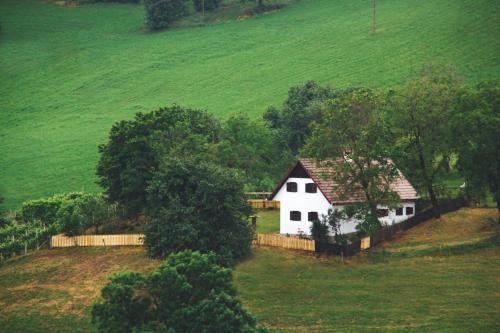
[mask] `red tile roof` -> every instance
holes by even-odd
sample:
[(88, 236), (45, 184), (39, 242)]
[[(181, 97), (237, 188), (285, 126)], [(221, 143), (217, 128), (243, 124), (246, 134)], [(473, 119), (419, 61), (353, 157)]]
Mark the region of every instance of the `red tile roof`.
[[(365, 197), (361, 188), (347, 193), (338, 189), (341, 185), (332, 180), (335, 169), (335, 165), (339, 164), (340, 160), (334, 161), (326, 161), (318, 165), (314, 159), (309, 159), (305, 158), (299, 160), (290, 170), (271, 195), (271, 200), (276, 194), (290, 176), (290, 174), (298, 165), (302, 167), (309, 176), (317, 185), (320, 190), (331, 204), (345, 204), (361, 202), (365, 202)], [(402, 201), (412, 201), (419, 198), (415, 189), (398, 169), (399, 176), (395, 179), (391, 185), (391, 189), (398, 194)]]

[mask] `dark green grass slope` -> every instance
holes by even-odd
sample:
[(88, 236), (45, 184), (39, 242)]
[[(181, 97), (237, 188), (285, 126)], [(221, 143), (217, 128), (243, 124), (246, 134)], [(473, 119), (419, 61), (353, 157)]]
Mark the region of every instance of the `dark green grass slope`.
[(71, 190), (96, 190), (94, 171), (98, 156), (96, 146), (105, 140), (110, 126), (117, 120), (129, 118), (135, 113), (174, 103), (204, 108), (221, 117), (234, 112), (244, 112), (257, 117), (271, 104), (281, 104), (289, 87), (310, 79), (338, 87), (361, 85), (376, 88), (388, 88), (402, 83), (426, 62), (453, 63), (469, 83), (498, 76), (500, 71), (500, 2), (493, 0), (468, 1), (464, 0), (378, 0), (378, 33), (370, 34), (370, 6), (366, 0), (306, 0), (275, 13), (240, 21), (236, 20), (206, 27), (180, 28), (159, 33), (142, 32), (143, 10), (139, 5), (89, 5), (76, 8), (65, 8), (35, 0), (1, 0), (0, 5), (0, 194), (6, 197), (5, 207), (14, 208), (23, 200)]

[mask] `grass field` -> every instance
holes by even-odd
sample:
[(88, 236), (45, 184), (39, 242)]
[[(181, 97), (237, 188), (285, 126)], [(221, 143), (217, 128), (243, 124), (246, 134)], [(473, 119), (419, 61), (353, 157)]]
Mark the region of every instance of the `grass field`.
[(259, 210), (255, 213), (258, 217), (257, 222), (257, 233), (279, 233), (279, 218), (280, 210)]
[(500, 3), (495, 0), (468, 1), (464, 0), (378, 0), (378, 32), (370, 33), (370, 3), (359, 0), (303, 0), (280, 11), (244, 20), (227, 19), (205, 27), (182, 27), (159, 33), (148, 33), (143, 30), (144, 12), (140, 5), (100, 4), (69, 8), (38, 0), (2, 0), (0, 6), (0, 192), (6, 199), (4, 208), (14, 209), (25, 199), (42, 197), (58, 192), (81, 190), (98, 191), (94, 171), (98, 156), (96, 146), (105, 141), (110, 126), (118, 120), (131, 118), (137, 111), (147, 111), (173, 103), (208, 109), (211, 113), (222, 117), (234, 112), (243, 112), (258, 117), (269, 104), (280, 105), (289, 87), (313, 78), (321, 83), (339, 87), (354, 85), (387, 89), (402, 83), (425, 63), (438, 62), (454, 65), (469, 83), (498, 76), (500, 72)]
[[(342, 264), (338, 258), (325, 258), (303, 253), (263, 247), (255, 249), (253, 257), (238, 265), (234, 274), (237, 290), (245, 305), (259, 320), (274, 332), (433, 332), (495, 332), (500, 324), (500, 253), (498, 227), (493, 221), (499, 216), (495, 209), (463, 209), (446, 215), (439, 221), (432, 220), (409, 231), (379, 248), (353, 257)], [(158, 265), (158, 261), (147, 259), (142, 248), (85, 248), (46, 250), (17, 258), (0, 267), (0, 332), (39, 332), (41, 328), (51, 332), (92, 332), (88, 308), (111, 273), (124, 270), (150, 271)]]

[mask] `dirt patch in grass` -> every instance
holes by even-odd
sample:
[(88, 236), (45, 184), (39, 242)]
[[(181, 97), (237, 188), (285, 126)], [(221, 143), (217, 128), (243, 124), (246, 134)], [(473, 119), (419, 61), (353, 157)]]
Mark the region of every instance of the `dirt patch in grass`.
[[(93, 301), (99, 297), (101, 289), (111, 274), (121, 271), (135, 271), (148, 272), (152, 270), (158, 265), (159, 261), (149, 259), (142, 247), (119, 247), (115, 248), (76, 248), (45, 250), (17, 260), (10, 262), (0, 270), (0, 279), (4, 279), (4, 287), (0, 292), (0, 304), (3, 312), (14, 312), (18, 310), (26, 310), (35, 309), (41, 313), (54, 315), (59, 313), (72, 314), (81, 316), (86, 312)], [(18, 272), (23, 272), (22, 278), (17, 281)]]

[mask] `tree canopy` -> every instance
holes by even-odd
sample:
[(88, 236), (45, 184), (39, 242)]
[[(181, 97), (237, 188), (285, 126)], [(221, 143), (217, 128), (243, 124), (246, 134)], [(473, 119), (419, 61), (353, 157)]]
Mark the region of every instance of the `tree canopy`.
[(315, 81), (307, 81), (304, 85), (291, 87), (288, 92), (288, 96), (283, 105), (281, 111), (274, 107), (269, 107), (264, 116), (264, 118), (270, 127), (277, 130), (283, 141), (282, 149), (290, 149), (292, 154), (296, 155), (303, 146), (307, 138), (310, 134), (310, 124), (314, 121), (320, 120), (321, 116), (320, 105), (326, 100), (336, 95), (332, 89), (319, 86)]
[(257, 328), (255, 319), (243, 308), (240, 301), (236, 298), (231, 279), (231, 270), (218, 265), (216, 254), (202, 254), (198, 252), (184, 251), (172, 255), (157, 269), (148, 275), (132, 272), (126, 272), (114, 274), (107, 285), (102, 290), (102, 300), (94, 305), (92, 309), (93, 322), (97, 324), (99, 332), (113, 333), (142, 332), (229, 333), (238, 332), (247, 333), (266, 332), (265, 328)]
[(133, 120), (117, 122), (111, 129), (107, 143), (99, 146), (100, 159), (97, 168), (99, 183), (104, 189), (110, 201), (116, 201), (125, 207), (131, 216), (143, 211), (146, 203), (146, 188), (154, 172), (158, 169), (160, 156), (175, 151), (180, 155), (187, 155), (203, 150), (203, 146), (208, 143), (217, 141), (220, 131), (220, 124), (215, 118), (206, 112), (182, 107), (176, 105), (166, 108), (161, 108), (157, 111), (148, 113), (138, 113)]
[(466, 181), (466, 187), (476, 193), (488, 192), (492, 193), (498, 209), (500, 212), (500, 81), (490, 81), (479, 84), (476, 90), (468, 91), (462, 96), (459, 109), (453, 116), (451, 123), (454, 135), (454, 147), (459, 156), (458, 167)]
[(440, 216), (438, 200), (439, 195), (442, 190), (441, 177), (452, 153), (450, 120), (456, 105), (456, 98), (461, 88), (455, 73), (449, 68), (438, 66), (427, 66), (421, 71), (419, 76), (405, 85), (402, 89), (396, 90), (393, 94), (388, 118), (391, 123), (396, 135), (394, 150), (397, 163), (402, 166), (411, 180), (421, 191), (425, 191), (431, 200), (436, 216)]
[(144, 0), (144, 5), (146, 13), (146, 24), (150, 30), (159, 30), (164, 29), (168, 27), (177, 20), (189, 14), (188, 5), (187, 0)]
[(151, 256), (156, 257), (164, 257), (173, 252), (188, 249), (199, 250), (203, 252), (213, 251), (223, 258), (224, 263), (230, 265), (249, 254), (253, 232), (248, 222), (248, 217), (252, 211), (246, 200), (243, 190), (243, 183), (235, 171), (201, 160), (196, 157), (182, 157), (168, 156), (162, 162), (158, 171), (154, 173), (148, 189), (148, 205), (147, 214), (151, 220), (146, 227), (145, 244)]
[(368, 89), (359, 88), (346, 91), (335, 98), (330, 99), (321, 107), (322, 115), (321, 120), (312, 124), (312, 133), (305, 148), (304, 153), (317, 159), (319, 163), (326, 163), (328, 167), (336, 168), (332, 176), (342, 190), (341, 195), (347, 196), (350, 192), (362, 190), (366, 201), (367, 209), (360, 207), (356, 210), (356, 214), (363, 212), (365, 223), (360, 224), (363, 232), (372, 232), (380, 226), (377, 216), (377, 205), (391, 205), (398, 201), (397, 194), (391, 190), (390, 184), (397, 175), (397, 169), (389, 160), (391, 147), (390, 142), (390, 135), (382, 115), (384, 100), (382, 96)]

